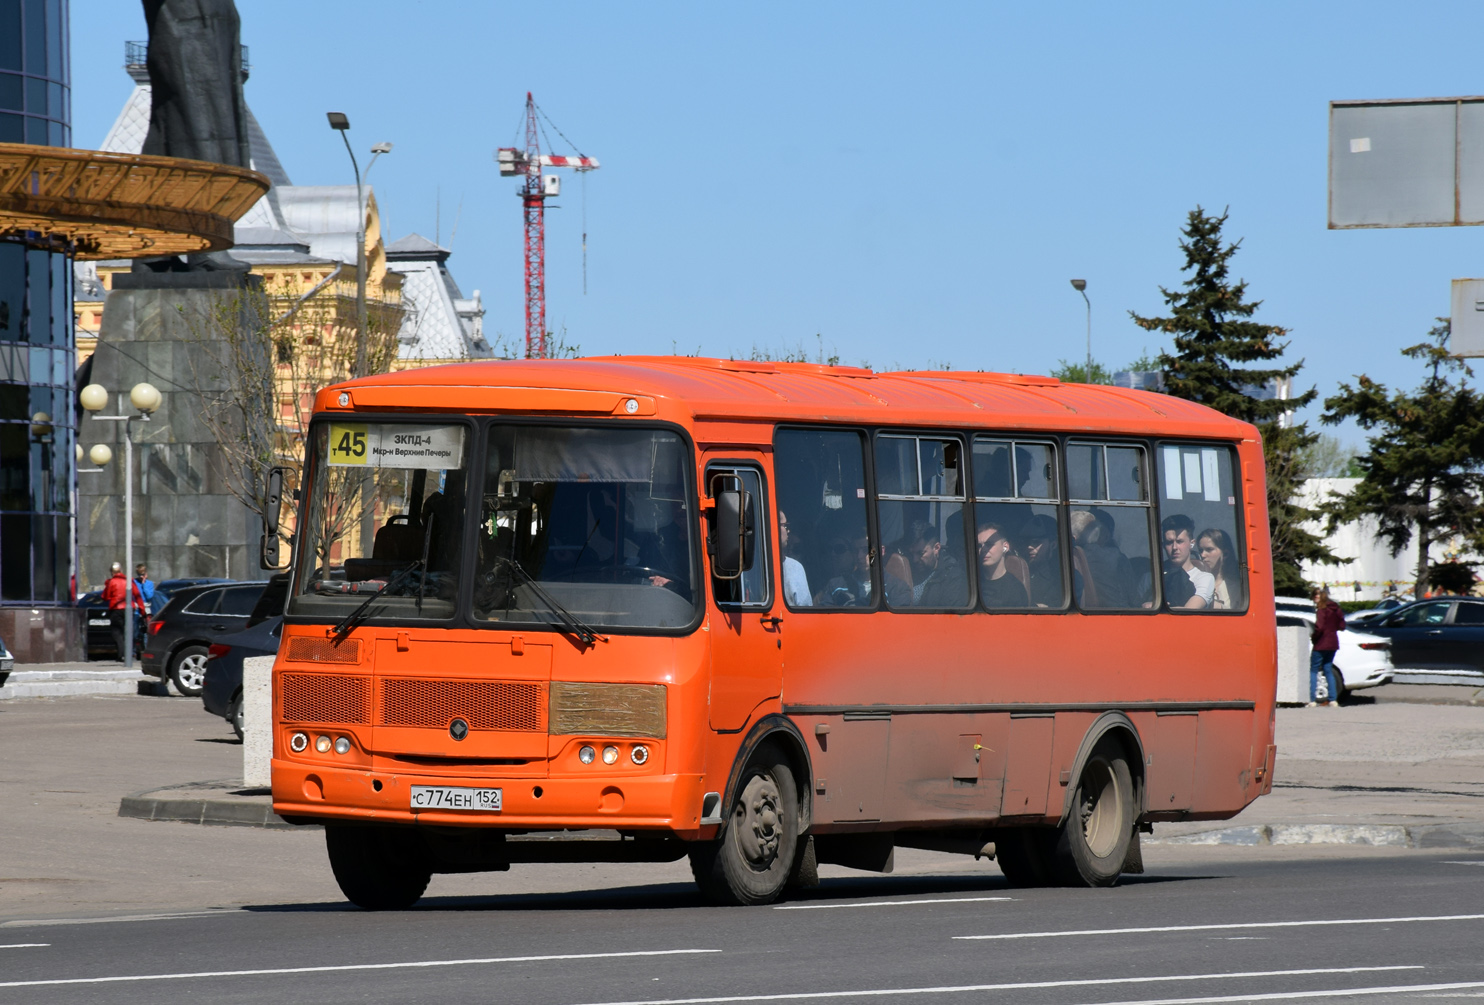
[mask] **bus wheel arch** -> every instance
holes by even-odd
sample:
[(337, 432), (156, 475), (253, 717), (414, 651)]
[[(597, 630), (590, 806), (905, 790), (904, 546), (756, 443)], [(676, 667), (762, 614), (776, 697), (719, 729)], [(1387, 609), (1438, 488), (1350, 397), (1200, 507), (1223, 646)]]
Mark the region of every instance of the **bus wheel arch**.
[(1076, 787), (1088, 760), (1099, 743), (1106, 736), (1111, 735), (1121, 746), (1131, 774), (1134, 788), (1134, 807), (1136, 819), (1142, 817), (1145, 810), (1145, 756), (1137, 728), (1124, 712), (1110, 711), (1099, 716), (1085, 734), (1074, 759), (1065, 793), (1059, 824), (1065, 824), (1071, 815)]
[(799, 818), (799, 834), (806, 834), (812, 823), (812, 808), (813, 778), (812, 763), (803, 735), (791, 720), (779, 714), (770, 714), (759, 719), (747, 733), (739, 748), (729, 772), (722, 802), (723, 807), (731, 806), (738, 793), (741, 776), (752, 758), (766, 742), (778, 747), (787, 759), (798, 786)]

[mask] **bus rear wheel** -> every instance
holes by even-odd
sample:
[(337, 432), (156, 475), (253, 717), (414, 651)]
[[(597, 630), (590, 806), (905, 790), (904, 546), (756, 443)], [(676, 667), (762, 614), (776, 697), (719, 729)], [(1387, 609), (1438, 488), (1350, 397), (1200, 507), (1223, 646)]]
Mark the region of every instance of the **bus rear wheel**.
[(408, 828), (370, 827), (327, 825), (325, 829), (327, 851), (336, 881), (346, 898), (357, 906), (367, 910), (401, 910), (411, 907), (424, 893), (431, 879), (431, 870), (425, 866), (426, 856), (415, 834)]
[(1071, 810), (1061, 828), (1056, 850), (1057, 865), (1063, 884), (1107, 887), (1116, 883), (1128, 856), (1135, 825), (1134, 787), (1130, 770), (1121, 745), (1112, 737), (1105, 737), (1096, 745), (1083, 767), (1073, 794)]
[(799, 811), (798, 792), (793, 773), (784, 755), (771, 745), (758, 750), (738, 780), (737, 794), (718, 841), (692, 847), (690, 854), (691, 871), (704, 896), (714, 904), (761, 905), (777, 900), (794, 875), (799, 837)]

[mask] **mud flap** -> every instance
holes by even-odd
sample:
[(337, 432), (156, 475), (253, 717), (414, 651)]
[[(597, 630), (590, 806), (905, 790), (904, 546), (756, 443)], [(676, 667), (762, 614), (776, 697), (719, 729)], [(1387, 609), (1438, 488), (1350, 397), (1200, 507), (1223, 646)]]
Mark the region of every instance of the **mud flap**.
[(1120, 872), (1124, 874), (1141, 874), (1145, 871), (1142, 859), (1139, 828), (1135, 825), (1126, 856)]
[(788, 887), (794, 889), (816, 888), (820, 885), (817, 860), (812, 836), (806, 835), (799, 843), (793, 870), (788, 881)]

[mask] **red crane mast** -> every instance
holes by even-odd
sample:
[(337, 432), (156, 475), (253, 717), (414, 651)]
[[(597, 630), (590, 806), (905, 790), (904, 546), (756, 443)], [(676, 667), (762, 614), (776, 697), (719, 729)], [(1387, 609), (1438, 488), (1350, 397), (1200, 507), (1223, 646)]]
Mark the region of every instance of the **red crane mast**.
[(525, 149), (500, 147), (495, 156), (502, 176), (525, 175), (521, 192), (524, 221), (524, 251), (526, 346), (526, 358), (546, 358), (548, 353), (545, 313), (544, 226), (544, 200), (561, 194), (559, 176), (543, 174), (543, 167), (569, 167), (581, 172), (599, 168), (598, 159), (584, 156), (564, 156), (542, 155), (540, 148), (540, 130), (537, 118), (538, 110), (530, 91), (526, 101)]

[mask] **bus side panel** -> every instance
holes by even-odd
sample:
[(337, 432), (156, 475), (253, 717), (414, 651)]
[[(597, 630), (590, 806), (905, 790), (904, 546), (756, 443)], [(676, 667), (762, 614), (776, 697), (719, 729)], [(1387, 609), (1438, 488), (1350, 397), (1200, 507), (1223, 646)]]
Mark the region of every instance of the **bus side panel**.
[(1039, 817), (1047, 814), (1056, 719), (1054, 715), (1015, 715), (1010, 716), (1007, 744), (1004, 796), (1001, 812), (1004, 817)]
[(1194, 800), (1198, 729), (1198, 714), (1193, 712), (1155, 714), (1147, 713), (1131, 717), (1139, 731), (1146, 758), (1145, 808), (1149, 817), (1166, 814), (1181, 818), (1193, 807)]
[(943, 826), (988, 823), (998, 815), (1002, 793), (1010, 718), (1007, 713), (894, 715), (891, 721), (891, 749), (886, 778), (887, 802), (892, 820), (906, 824)]
[(1253, 787), (1252, 751), (1253, 711), (1221, 709), (1200, 712), (1195, 763), (1196, 793), (1191, 819), (1224, 819), (1233, 815), (1232, 806), (1243, 806), (1256, 791)]

